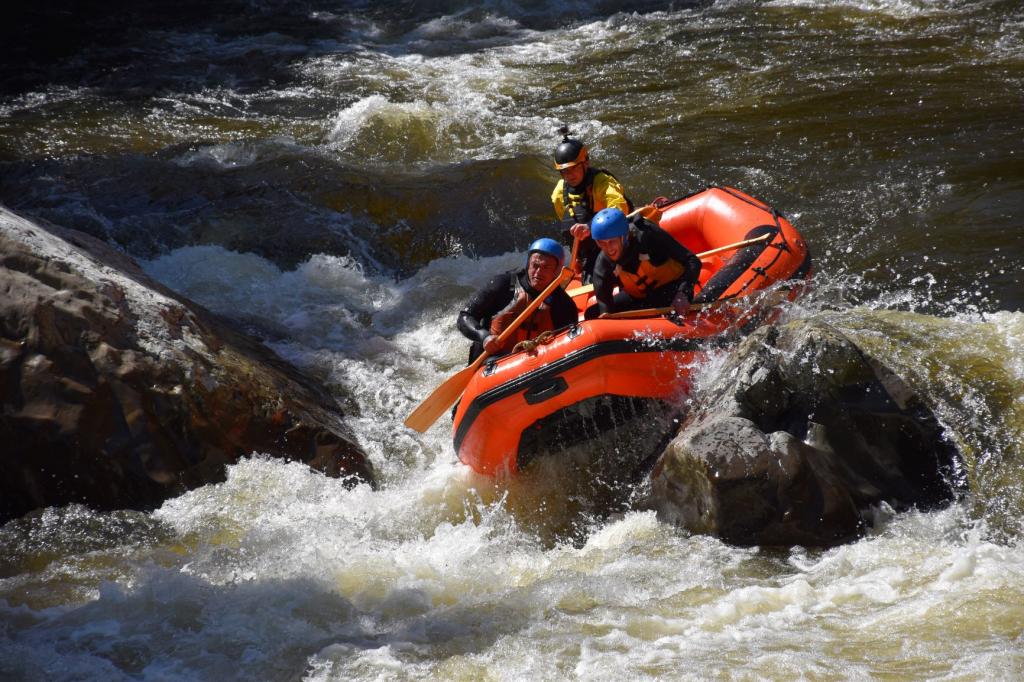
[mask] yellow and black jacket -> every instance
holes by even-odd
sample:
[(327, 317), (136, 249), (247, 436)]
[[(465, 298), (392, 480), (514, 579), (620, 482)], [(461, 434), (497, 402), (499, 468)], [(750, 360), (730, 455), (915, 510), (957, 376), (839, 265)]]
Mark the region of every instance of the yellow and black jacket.
[[(618, 208), (628, 215), (632, 210), (632, 204), (620, 182), (607, 170), (589, 168), (583, 180), (577, 187), (569, 186), (563, 178), (559, 180), (551, 196), (554, 209), (562, 225), (562, 239), (565, 244), (572, 244), (573, 239), (568, 230), (577, 223), (589, 224), (597, 212), (606, 208)], [(599, 250), (595, 242), (589, 238), (580, 242), (578, 255), (585, 281), (590, 278)]]
[(560, 221), (567, 227), (577, 223), (589, 224), (595, 214), (605, 208), (618, 208), (627, 214), (633, 209), (620, 182), (608, 171), (601, 169), (588, 169), (582, 183), (576, 187), (569, 186), (563, 179), (559, 180), (551, 196), (553, 207)]

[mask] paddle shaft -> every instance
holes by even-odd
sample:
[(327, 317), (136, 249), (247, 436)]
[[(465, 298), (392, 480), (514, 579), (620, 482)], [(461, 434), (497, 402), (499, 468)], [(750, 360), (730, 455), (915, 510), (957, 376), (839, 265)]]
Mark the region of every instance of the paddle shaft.
[[(623, 319), (649, 317), (653, 317), (670, 313), (674, 309), (671, 307), (654, 308), (622, 311), (614, 313), (607, 313), (600, 315), (598, 319)], [(736, 297), (707, 302), (691, 304), (688, 311), (697, 311), (722, 304), (737, 302)], [(759, 305), (772, 306), (780, 303), (788, 297), (788, 291), (777, 291), (765, 298)]]
[[(598, 319), (621, 319), (651, 317), (668, 314), (674, 310), (670, 305), (669, 307), (654, 308), (622, 311), (614, 313), (606, 313), (601, 315)], [(710, 302), (691, 304), (688, 311), (699, 311), (714, 304), (723, 303), (726, 300)]]
[[(471, 364), (448, 379), (435, 389), (405, 420), (405, 425), (420, 432), (425, 432), (461, 395), (477, 370), (491, 354), (485, 349)], [(496, 340), (500, 347), (508, 338), (564, 281), (572, 277), (573, 273), (571, 269), (564, 267), (561, 272), (501, 333)], [(576, 254), (579, 242), (578, 238), (574, 240), (572, 254)]]
[[(554, 292), (563, 282), (571, 278), (574, 274), (570, 268), (563, 266), (561, 273), (532, 301), (522, 313), (518, 316), (502, 331), (497, 340), (500, 347), (506, 339), (538, 308), (543, 304), (544, 300)], [(569, 262), (573, 262), (577, 253), (580, 239), (574, 238), (571, 258)], [(490, 354), (485, 350), (474, 363), (477, 368), (482, 363), (482, 359)]]
[[(528, 317), (542, 305), (545, 299), (565, 280), (572, 277), (573, 273), (569, 268), (563, 267), (561, 273), (535, 298), (530, 303), (497, 338), (497, 342), (500, 347), (511, 334), (515, 332)], [(478, 366), (489, 353), (485, 350), (474, 363)]]
[[(623, 319), (649, 317), (653, 317), (663, 315), (672, 311), (673, 307), (664, 307), (660, 308), (654, 308), (635, 310), (630, 310), (611, 313), (605, 313), (600, 315), (597, 319)], [(690, 308), (702, 307), (704, 304), (695, 304)]]
[(696, 254), (698, 258), (702, 259), (708, 256), (716, 254), (720, 252), (742, 247), (763, 241), (771, 238), (774, 235), (771, 233), (767, 233), (757, 237), (727, 245)]

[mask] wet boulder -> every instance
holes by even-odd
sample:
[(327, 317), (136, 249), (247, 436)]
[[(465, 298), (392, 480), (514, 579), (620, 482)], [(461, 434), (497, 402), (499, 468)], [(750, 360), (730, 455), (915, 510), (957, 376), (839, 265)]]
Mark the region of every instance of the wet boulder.
[(853, 342), (831, 327), (810, 320), (758, 329), (733, 352), (714, 386), (704, 389), (680, 431), (656, 463), (651, 475), (651, 504), (663, 518), (695, 532), (711, 534), (738, 545), (830, 546), (856, 537), (863, 532), (870, 509), (884, 502), (896, 509), (935, 508), (952, 500), (961, 486), (961, 455), (946, 437), (934, 414), (897, 375), (861, 351)]
[(225, 321), (148, 278), (133, 260), (85, 233), (31, 222), (0, 208), (0, 521), (40, 507), (82, 502), (96, 508), (150, 508), (183, 491), (225, 478), (225, 465), (254, 452), (299, 460), (330, 475), (373, 482), (373, 468), (346, 428), (336, 401), (318, 384)]

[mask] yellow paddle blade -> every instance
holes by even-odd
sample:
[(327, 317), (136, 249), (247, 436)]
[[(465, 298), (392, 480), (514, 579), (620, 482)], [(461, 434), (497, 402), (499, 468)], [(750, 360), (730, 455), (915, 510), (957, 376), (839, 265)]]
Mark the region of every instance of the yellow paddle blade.
[(457, 401), (462, 394), (480, 365), (477, 363), (473, 363), (449, 378), (435, 389), (404, 421), (405, 425), (419, 432), (424, 432), (447, 410)]
[[(445, 381), (413, 411), (405, 421), (405, 426), (424, 433), (461, 395), (477, 370), (490, 354), (485, 351), (471, 364)], [(537, 297), (518, 315), (498, 337), (497, 342), (499, 346), (535, 311), (540, 307), (545, 299), (563, 282), (571, 278), (573, 272), (564, 266), (559, 276), (553, 279)], [(574, 241), (573, 253), (575, 253), (579, 242), (578, 237)]]

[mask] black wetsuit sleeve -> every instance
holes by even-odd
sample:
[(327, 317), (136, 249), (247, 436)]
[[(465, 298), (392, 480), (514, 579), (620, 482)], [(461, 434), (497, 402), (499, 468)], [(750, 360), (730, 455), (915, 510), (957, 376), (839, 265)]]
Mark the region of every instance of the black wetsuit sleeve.
[(602, 251), (598, 256), (594, 268), (592, 280), (594, 287), (594, 293), (597, 303), (597, 315), (612, 312), (613, 291), (618, 282), (614, 272), (614, 264)]
[(464, 308), (460, 311), (457, 322), (458, 328), (462, 334), (471, 340), (483, 342), (490, 334), (490, 322), (492, 317), (508, 305), (512, 298), (512, 293), (509, 283), (509, 274), (505, 273), (495, 277), (483, 288), (477, 292)]
[(552, 296), (551, 310), (553, 327), (559, 329), (578, 323), (578, 311), (573, 301), (563, 289), (557, 289)]
[(677, 261), (685, 268), (676, 293), (683, 292), (692, 303), (694, 286), (698, 280), (702, 265), (694, 253), (677, 241), (667, 232), (658, 226), (651, 224), (643, 235), (646, 242), (644, 251), (653, 254), (662, 254)]

